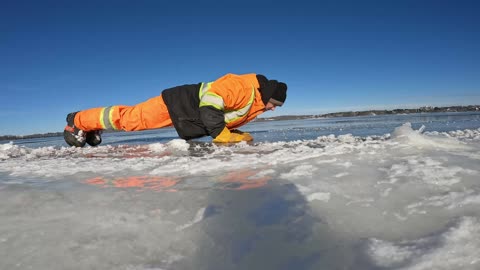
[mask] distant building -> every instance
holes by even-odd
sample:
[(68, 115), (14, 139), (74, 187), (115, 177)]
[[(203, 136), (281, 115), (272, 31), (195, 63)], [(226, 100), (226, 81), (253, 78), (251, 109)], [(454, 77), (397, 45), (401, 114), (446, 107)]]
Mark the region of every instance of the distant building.
[(430, 106), (422, 106), (424, 107), (420, 107), (419, 110), (422, 111), (433, 111), (434, 109), (434, 107)]

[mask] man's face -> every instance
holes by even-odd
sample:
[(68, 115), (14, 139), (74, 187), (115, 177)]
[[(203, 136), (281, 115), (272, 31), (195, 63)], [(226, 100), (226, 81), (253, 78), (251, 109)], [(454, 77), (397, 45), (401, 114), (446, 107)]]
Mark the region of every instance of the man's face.
[(276, 105), (272, 104), (274, 103), (268, 102), (265, 107), (265, 111), (274, 111), (276, 107)]

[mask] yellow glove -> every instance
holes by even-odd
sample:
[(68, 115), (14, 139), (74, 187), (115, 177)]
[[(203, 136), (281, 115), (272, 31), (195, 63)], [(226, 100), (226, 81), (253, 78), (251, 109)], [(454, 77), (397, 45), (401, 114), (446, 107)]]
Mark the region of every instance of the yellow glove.
[(215, 143), (234, 143), (242, 141), (249, 141), (253, 140), (253, 137), (248, 133), (243, 133), (240, 131), (236, 131), (230, 132), (230, 131), (226, 126), (222, 131), (213, 141)]
[(235, 129), (230, 131), (232, 132), (230, 133), (234, 133), (243, 135), (244, 139), (243, 137), (242, 141), (252, 141), (253, 139), (253, 138), (250, 133), (246, 132), (243, 132), (239, 130)]

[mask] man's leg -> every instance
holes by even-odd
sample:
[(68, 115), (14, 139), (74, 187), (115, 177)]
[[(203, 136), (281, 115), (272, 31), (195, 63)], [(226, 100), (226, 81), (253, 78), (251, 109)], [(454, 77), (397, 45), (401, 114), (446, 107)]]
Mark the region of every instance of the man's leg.
[[(121, 105), (88, 109), (71, 114), (67, 117), (67, 126), (64, 133), (65, 140), (70, 145), (81, 147), (83, 146), (81, 140), (82, 136), (86, 136), (87, 140), (86, 142), (90, 144), (88, 138), (95, 138), (87, 135), (95, 131), (97, 140), (92, 143), (96, 145), (100, 143), (98, 140), (100, 134), (99, 130), (117, 130), (134, 131), (159, 128), (173, 125), (166, 106), (161, 95), (133, 106), (127, 106)], [(74, 132), (77, 130), (82, 131), (86, 135), (80, 134), (80, 136)], [(68, 122), (71, 117), (73, 121)], [(77, 139), (78, 143), (75, 142)]]

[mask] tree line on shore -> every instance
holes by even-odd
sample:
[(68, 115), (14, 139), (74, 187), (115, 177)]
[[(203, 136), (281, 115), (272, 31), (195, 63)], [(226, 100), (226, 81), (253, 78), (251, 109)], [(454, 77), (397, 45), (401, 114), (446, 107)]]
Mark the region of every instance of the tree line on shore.
[(404, 109), (382, 110), (374, 110), (354, 111), (350, 111), (338, 112), (315, 115), (290, 115), (278, 116), (266, 118), (259, 118), (258, 120), (262, 121), (271, 120), (295, 120), (317, 118), (349, 117), (362, 116), (385, 115), (405, 114), (420, 113), (427, 113), (450, 112), (459, 112), (480, 111), (480, 105), (471, 105), (467, 106), (460, 106), (438, 107), (434, 107), (428, 106), (412, 109)]

